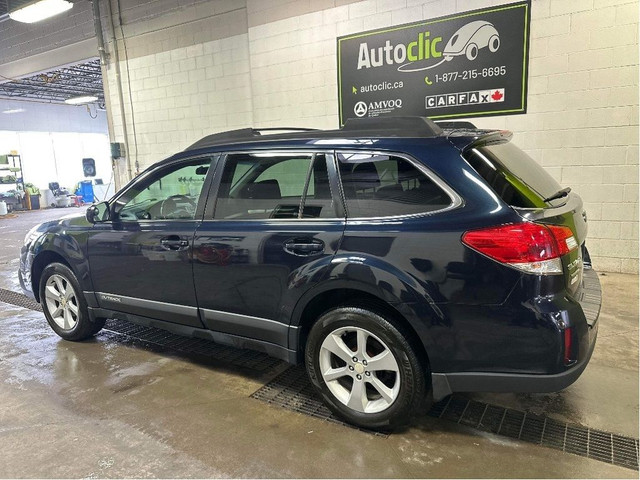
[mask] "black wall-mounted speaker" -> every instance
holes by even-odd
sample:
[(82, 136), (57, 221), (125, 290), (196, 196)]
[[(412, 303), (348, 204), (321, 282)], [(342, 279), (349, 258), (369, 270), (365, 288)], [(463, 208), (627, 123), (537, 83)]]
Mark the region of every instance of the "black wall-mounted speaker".
[(95, 160), (92, 158), (83, 158), (82, 161), (84, 176), (87, 177), (94, 177), (96, 174)]

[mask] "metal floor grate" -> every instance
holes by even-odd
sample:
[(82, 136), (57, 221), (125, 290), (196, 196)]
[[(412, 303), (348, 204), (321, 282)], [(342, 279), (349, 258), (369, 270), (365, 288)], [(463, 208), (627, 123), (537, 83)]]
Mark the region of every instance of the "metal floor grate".
[(461, 395), (455, 394), (434, 405), (428, 415), (496, 434), (544, 446), (631, 469), (638, 470), (639, 462), (639, 443), (637, 439), (592, 429), (579, 425), (562, 422), (551, 418), (480, 402), (468, 399)]
[[(211, 359), (225, 364), (261, 372), (265, 372), (273, 368), (283, 365), (282, 361), (260, 352), (233, 348), (218, 344), (206, 339), (197, 339), (177, 335), (170, 332), (152, 327), (142, 326), (120, 320), (108, 319), (102, 332), (111, 332), (129, 337), (133, 340), (157, 346), (167, 350), (185, 353), (190, 356)], [(28, 309), (42, 312), (42, 308), (39, 303), (23, 294), (0, 288), (0, 301)]]
[(12, 291), (6, 289), (0, 288), (0, 301), (17, 306), (33, 310), (42, 312), (42, 308), (38, 302), (31, 298), (23, 294)]
[(211, 358), (222, 363), (260, 372), (264, 372), (285, 364), (280, 360), (269, 356), (264, 353), (250, 350), (233, 348), (218, 344), (206, 339), (198, 339), (181, 336), (158, 328), (143, 326), (120, 320), (108, 319), (103, 330), (127, 336), (139, 341), (159, 346), (165, 349), (185, 353), (190, 356)]
[[(637, 439), (559, 421), (546, 417), (476, 401), (455, 394), (433, 406), (428, 415), (484, 431), (578, 455), (635, 470), (639, 470), (639, 443)], [(108, 320), (104, 330), (129, 337), (135, 340), (200, 357), (213, 358), (217, 361), (262, 372), (283, 365), (282, 361), (272, 358), (263, 353), (223, 346), (208, 340), (183, 337), (157, 328), (142, 326), (119, 320)], [(302, 366), (289, 368), (252, 394), (252, 398), (335, 423), (352, 427), (332, 415), (316, 395)], [(23, 294), (0, 288), (0, 301), (32, 310), (42, 311), (41, 305)], [(370, 432), (382, 436), (389, 436), (385, 433)]]
[[(252, 394), (251, 398), (256, 399), (291, 410), (352, 428), (357, 428), (335, 417), (318, 397), (308, 379), (305, 368), (301, 366), (295, 366), (289, 368)], [(379, 436), (388, 437), (388, 433), (359, 429), (359, 430)]]
[[(636, 439), (559, 421), (546, 417), (471, 400), (459, 394), (455, 394), (436, 404), (428, 411), (429, 416), (455, 422), (462, 425), (527, 442), (586, 457), (638, 471), (638, 440)], [(349, 426), (335, 417), (324, 405), (317, 396), (307, 377), (304, 367), (298, 366), (288, 369), (254, 393), (251, 397), (271, 404), (333, 422)]]

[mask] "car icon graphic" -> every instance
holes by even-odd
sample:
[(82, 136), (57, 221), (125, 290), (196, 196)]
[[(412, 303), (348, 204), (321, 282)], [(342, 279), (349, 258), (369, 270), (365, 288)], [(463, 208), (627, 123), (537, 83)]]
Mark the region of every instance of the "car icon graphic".
[(492, 53), (496, 52), (500, 46), (500, 39), (499, 34), (495, 27), (490, 22), (484, 21), (475, 21), (469, 23), (458, 29), (448, 42), (443, 52), (444, 59), (448, 61), (452, 60), (454, 56), (466, 55), (469, 60), (474, 60), (477, 58), (479, 49), (487, 46)]

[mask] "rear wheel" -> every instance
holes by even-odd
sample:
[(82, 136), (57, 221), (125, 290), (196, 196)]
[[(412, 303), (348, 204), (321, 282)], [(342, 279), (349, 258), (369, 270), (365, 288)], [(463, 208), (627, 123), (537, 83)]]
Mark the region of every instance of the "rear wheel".
[(465, 53), (468, 60), (472, 61), (476, 59), (478, 55), (478, 48), (476, 44), (472, 43), (470, 43), (466, 48)]
[(408, 422), (413, 414), (425, 411), (425, 400), (427, 387), (425, 367), (408, 341), (403, 328), (369, 310), (355, 307), (340, 307), (323, 314), (314, 325), (309, 334), (305, 353), (306, 367), (312, 383), (332, 411), (349, 422), (364, 428), (393, 428)]
[(104, 319), (92, 322), (89, 317), (87, 305), (78, 282), (74, 274), (66, 265), (59, 263), (52, 263), (45, 268), (40, 279), (39, 291), (41, 303), (46, 319), (53, 330), (61, 337), (67, 340), (76, 341), (83, 340), (96, 334), (104, 325)]
[(497, 52), (500, 46), (500, 39), (498, 35), (493, 35), (489, 40), (488, 44), (489, 50), (493, 53)]

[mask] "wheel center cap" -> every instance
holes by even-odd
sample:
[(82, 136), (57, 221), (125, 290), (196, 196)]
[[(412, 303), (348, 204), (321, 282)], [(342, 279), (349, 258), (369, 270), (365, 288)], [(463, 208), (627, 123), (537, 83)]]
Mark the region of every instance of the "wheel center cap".
[(364, 371), (365, 370), (363, 365), (360, 363), (356, 363), (354, 366), (355, 371), (359, 374), (362, 374)]

